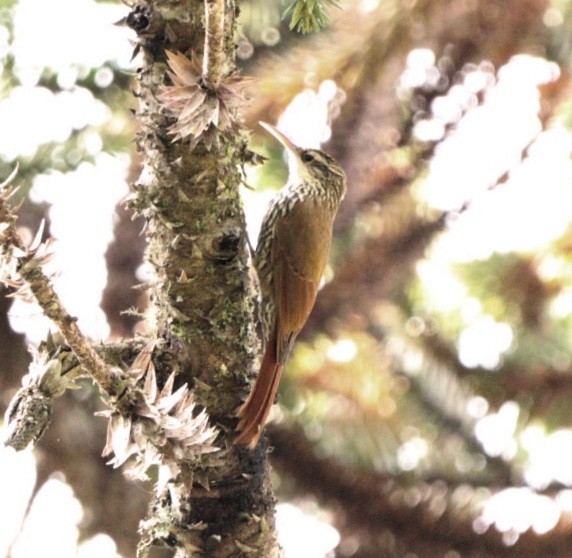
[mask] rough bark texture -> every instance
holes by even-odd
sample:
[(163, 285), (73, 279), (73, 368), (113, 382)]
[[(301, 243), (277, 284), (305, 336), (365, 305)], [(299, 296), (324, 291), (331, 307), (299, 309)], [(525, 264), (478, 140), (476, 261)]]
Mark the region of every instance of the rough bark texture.
[[(244, 220), (239, 195), (241, 154), (245, 148), (242, 134), (220, 134), (209, 150), (201, 141), (191, 150), (188, 141), (173, 142), (168, 130), (173, 121), (156, 99), (166, 75), (165, 50), (203, 57), (205, 4), (156, 0), (138, 3), (127, 20), (138, 31), (145, 62), (139, 74), (140, 121), (141, 129), (137, 144), (144, 157), (142, 174), (136, 184), (137, 196), (135, 206), (148, 220), (149, 240), (147, 257), (155, 269), (157, 281), (151, 292), (158, 336), (163, 342), (169, 356), (156, 363), (159, 378), (165, 379), (174, 370), (178, 371), (177, 383), (187, 382), (222, 434), (218, 442), (221, 452), (213, 457), (204, 457), (200, 467), (193, 471), (190, 499), (183, 490), (178, 510), (172, 498), (162, 497), (152, 504), (152, 522), (162, 516), (160, 509), (169, 510), (172, 534), (175, 513), (180, 515), (176, 527), (189, 555), (271, 557), (278, 553), (274, 532), (273, 503), (264, 444), (251, 453), (231, 445), (235, 411), (247, 390), (245, 376), (254, 370), (257, 343), (253, 323), (253, 293), (249, 280)], [(225, 2), (223, 46), (226, 66), (223, 70), (226, 75), (234, 69), (235, 1)]]
[[(248, 281), (243, 219), (238, 199), (239, 165), (244, 144), (241, 136), (223, 136), (209, 151), (200, 142), (193, 152), (185, 142), (173, 143), (167, 130), (172, 120), (155, 98), (165, 78), (165, 49), (201, 56), (204, 48), (205, 4), (146, 0), (135, 5), (127, 22), (138, 32), (145, 60), (140, 73), (140, 115), (142, 127), (138, 143), (146, 165), (138, 185), (137, 206), (147, 219), (152, 241), (147, 255), (156, 268), (158, 280), (151, 292), (163, 357), (155, 363), (163, 381), (175, 369), (178, 383), (188, 382), (223, 434), (219, 440), (224, 454), (204, 459), (194, 474), (190, 498), (184, 490), (155, 500), (147, 524), (155, 520), (155, 544), (163, 526), (163, 545), (174, 546), (184, 539), (188, 555), (272, 557), (277, 554), (272, 517), (273, 497), (269, 486), (265, 444), (253, 452), (235, 448), (225, 439), (234, 426), (233, 412), (247, 393), (244, 376), (254, 371), (255, 342), (252, 327), (252, 294)], [(322, 290), (305, 336), (352, 321), (358, 329), (373, 331), (381, 347), (388, 328), (376, 322), (371, 310), (378, 302), (399, 300), (414, 274), (415, 264), (444, 226), (444, 216), (420, 212), (408, 188), (422, 174), (432, 150), (413, 151), (407, 166), (399, 167), (383, 156), (394, 149), (411, 146), (412, 116), (395, 95), (395, 85), (408, 52), (415, 47), (432, 48), (452, 73), (467, 63), (489, 60), (498, 67), (518, 52), (542, 53), (545, 47), (543, 18), (548, 0), (422, 0), (407, 3), (385, 2), (366, 21), (344, 10), (338, 35), (324, 36), (264, 67), (271, 93), (253, 112), (251, 119), (273, 121), (303, 85), (307, 70), (322, 79), (333, 78), (348, 95), (335, 124), (329, 150), (344, 164), (350, 180), (349, 194), (337, 229), (353, 238), (342, 248), (334, 279)], [(555, 529), (541, 537), (528, 530), (515, 545), (507, 545), (493, 528), (481, 536), (472, 530), (481, 489), (493, 491), (520, 484), (522, 473), (489, 458), (487, 470), (497, 467), (487, 481), (440, 471), (408, 476), (353, 467), (325, 454), (298, 429), (276, 430), (274, 458), (279, 473), (295, 479), (300, 495), (312, 494), (335, 513), (334, 521), (343, 536), (337, 556), (433, 557), (568, 556), (570, 545), (570, 516), (565, 512)], [(546, 399), (563, 398), (563, 408), (569, 409), (569, 370), (523, 370), (507, 366), (490, 380), (460, 366), (457, 355), (432, 335), (424, 351), (442, 366), (447, 364), (457, 382), (475, 384), (494, 406), (513, 398), (536, 398), (539, 416), (546, 416)], [(411, 389), (440, 427), (467, 438), (460, 421), (448, 413), (449, 395), (460, 405), (451, 384), (424, 370)], [(73, 463), (66, 475), (84, 501), (105, 500), (121, 511), (122, 501), (133, 497), (81, 465), (81, 472)], [(223, 54), (208, 70), (212, 87), (232, 69), (235, 4), (226, 0)], [(533, 277), (524, 290), (521, 267), (513, 293), (525, 295), (519, 304), (529, 311), (527, 325), (537, 327), (542, 310), (529, 302), (540, 297)], [(130, 526), (125, 521), (106, 524), (101, 516), (95, 525), (113, 533)], [(351, 236), (357, 221), (369, 223), (371, 233)], [(555, 93), (562, 83), (544, 91), (544, 110), (553, 113), (546, 95)], [(82, 421), (73, 421), (83, 440), (87, 439)], [(439, 380), (443, 399), (430, 399)], [(97, 480), (87, 486), (80, 475), (85, 472)], [(428, 106), (435, 93), (419, 91)], [(55, 459), (44, 470), (62, 469)], [(210, 1), (206, 7), (216, 11), (220, 4)], [(92, 490), (105, 485), (103, 495)]]

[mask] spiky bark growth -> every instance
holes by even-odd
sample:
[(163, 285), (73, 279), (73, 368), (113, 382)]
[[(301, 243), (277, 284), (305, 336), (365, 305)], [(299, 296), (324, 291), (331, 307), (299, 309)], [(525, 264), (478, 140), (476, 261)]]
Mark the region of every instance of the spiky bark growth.
[[(265, 447), (249, 454), (233, 445), (226, 433), (233, 431), (235, 410), (246, 390), (244, 375), (253, 369), (256, 341), (252, 325), (253, 295), (249, 281), (244, 219), (239, 198), (240, 168), (246, 143), (236, 124), (236, 104), (228, 100), (235, 82), (234, 49), (236, 2), (232, 0), (197, 3), (151, 0), (139, 2), (125, 21), (137, 31), (144, 62), (139, 74), (139, 116), (141, 129), (137, 142), (145, 160), (132, 205), (147, 218), (149, 235), (147, 258), (158, 276), (152, 294), (161, 359), (155, 358), (159, 388), (175, 372), (175, 388), (187, 382), (199, 407), (203, 407), (220, 433), (215, 442), (220, 451), (203, 453), (173, 470), (166, 488), (152, 505), (152, 514), (143, 526), (144, 548), (159, 544), (176, 547), (183, 556), (272, 556), (277, 555)], [(206, 81), (196, 61), (210, 55), (216, 58), (201, 65), (211, 72)], [(205, 44), (204, 20), (217, 26)], [(180, 103), (186, 87), (190, 103)], [(213, 37), (221, 37), (217, 46)]]

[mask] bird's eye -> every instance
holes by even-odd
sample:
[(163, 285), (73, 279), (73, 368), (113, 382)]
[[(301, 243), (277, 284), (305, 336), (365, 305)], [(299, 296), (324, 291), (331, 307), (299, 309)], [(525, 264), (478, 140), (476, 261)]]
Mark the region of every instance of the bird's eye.
[(309, 152), (307, 151), (302, 153), (301, 158), (303, 162), (308, 163), (314, 160), (314, 156)]

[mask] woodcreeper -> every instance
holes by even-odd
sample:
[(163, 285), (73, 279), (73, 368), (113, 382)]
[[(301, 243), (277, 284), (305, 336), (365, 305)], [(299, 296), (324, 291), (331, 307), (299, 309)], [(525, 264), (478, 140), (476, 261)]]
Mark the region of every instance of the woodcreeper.
[(239, 411), (238, 436), (234, 442), (254, 448), (258, 442), (274, 401), (284, 365), (298, 334), (306, 322), (314, 305), (319, 286), (328, 260), (332, 236), (333, 221), (346, 191), (346, 176), (340, 164), (321, 150), (299, 148), (273, 126), (262, 122), (262, 126), (286, 148), (289, 159), (289, 181), (272, 200), (264, 216), (254, 257), (254, 265), (259, 279), (261, 295), (261, 314), (264, 342), (264, 352), (259, 374), (248, 398)]

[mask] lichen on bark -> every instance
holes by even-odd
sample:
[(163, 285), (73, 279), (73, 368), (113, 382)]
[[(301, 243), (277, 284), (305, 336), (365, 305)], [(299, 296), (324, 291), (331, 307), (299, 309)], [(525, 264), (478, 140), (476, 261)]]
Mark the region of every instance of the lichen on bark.
[[(204, 15), (209, 3), (162, 0), (145, 0), (134, 6), (126, 21), (138, 34), (138, 50), (142, 51), (143, 63), (138, 76), (138, 117), (140, 124), (137, 146), (144, 158), (142, 174), (136, 183), (132, 206), (147, 219), (148, 246), (147, 258), (156, 276), (151, 292), (156, 331), (163, 358), (154, 360), (159, 382), (165, 382), (172, 372), (176, 372), (176, 385), (187, 383), (199, 405), (207, 410), (212, 425), (218, 427), (221, 433), (217, 441), (220, 451), (203, 457), (181, 476), (184, 481), (173, 484), (152, 503), (149, 516), (142, 526), (142, 555), (151, 546), (161, 544), (177, 548), (181, 555), (236, 556), (242, 555), (271, 557), (279, 554), (274, 530), (273, 497), (269, 481), (266, 448), (263, 444), (252, 453), (231, 444), (235, 410), (247, 392), (246, 377), (255, 370), (257, 345), (253, 316), (254, 291), (249, 279), (249, 267), (244, 217), (239, 192), (246, 139), (238, 128), (205, 130), (205, 141), (176, 137), (170, 133), (175, 118), (161, 100), (161, 88), (169, 83), (166, 51), (202, 58), (205, 44)], [(236, 1), (224, 0), (224, 8), (223, 67), (222, 79), (235, 73), (234, 48)]]

